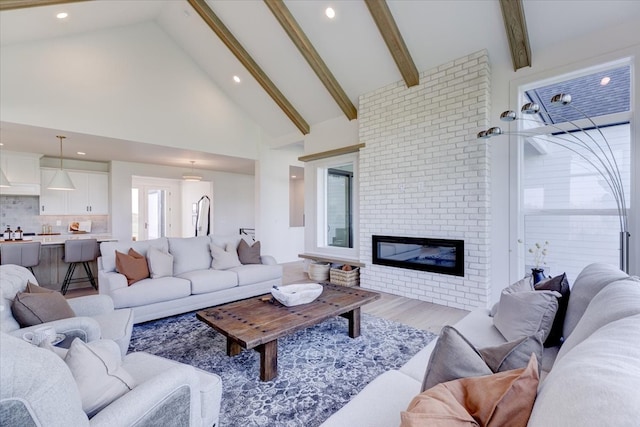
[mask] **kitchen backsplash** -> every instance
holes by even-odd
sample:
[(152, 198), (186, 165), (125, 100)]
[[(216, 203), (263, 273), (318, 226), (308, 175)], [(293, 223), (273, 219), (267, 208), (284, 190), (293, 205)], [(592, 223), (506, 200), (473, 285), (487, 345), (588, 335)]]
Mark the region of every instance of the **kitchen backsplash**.
[[(39, 196), (0, 196), (0, 222), (1, 230), (5, 230), (8, 224), (14, 231), (19, 225), (24, 232), (31, 233), (42, 233), (42, 225), (51, 225), (52, 232), (66, 234), (68, 230), (69, 222), (91, 220), (91, 234), (97, 234), (108, 233), (108, 215), (39, 215)], [(59, 220), (61, 225), (56, 225)]]

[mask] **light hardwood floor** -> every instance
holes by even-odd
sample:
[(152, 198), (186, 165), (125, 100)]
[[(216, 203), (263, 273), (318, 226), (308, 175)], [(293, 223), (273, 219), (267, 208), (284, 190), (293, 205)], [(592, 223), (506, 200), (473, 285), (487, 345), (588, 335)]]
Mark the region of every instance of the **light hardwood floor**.
[[(453, 324), (468, 314), (468, 311), (452, 308), (395, 295), (379, 292), (382, 295), (380, 299), (362, 307), (362, 312), (401, 323), (438, 334), (443, 326)], [(284, 263), (283, 284), (311, 282), (308, 276), (304, 271), (302, 262)]]
[[(380, 299), (362, 307), (362, 312), (401, 323), (438, 334), (444, 325), (455, 323), (467, 314), (467, 311), (443, 306), (400, 296), (379, 292), (382, 295)], [(303, 261), (284, 264), (283, 284), (302, 283), (311, 281), (303, 269)], [(98, 293), (92, 288), (70, 289), (65, 297), (70, 298)]]

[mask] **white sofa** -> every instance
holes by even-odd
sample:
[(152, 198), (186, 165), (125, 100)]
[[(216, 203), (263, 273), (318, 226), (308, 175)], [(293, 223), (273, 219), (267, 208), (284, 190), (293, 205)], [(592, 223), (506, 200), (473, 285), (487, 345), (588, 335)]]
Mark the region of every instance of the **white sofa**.
[[(134, 322), (138, 323), (221, 304), (266, 293), (275, 285), (282, 285), (283, 268), (270, 256), (261, 255), (262, 264), (249, 264), (222, 270), (212, 268), (211, 244), (223, 249), (228, 247), (237, 248), (241, 236), (201, 236), (188, 238), (162, 238), (144, 241), (116, 242), (103, 242), (100, 246), (101, 255), (98, 260), (99, 293), (111, 296), (116, 308), (131, 308), (134, 313)], [(116, 271), (116, 252), (127, 253), (131, 248), (145, 257), (151, 246), (173, 255), (173, 276), (144, 279), (128, 286), (126, 277)]]
[[(538, 393), (528, 425), (534, 427), (599, 426), (634, 427), (640, 425), (640, 281), (611, 266), (603, 264), (592, 264), (582, 271), (572, 287), (563, 328), (565, 339), (561, 347), (544, 348)], [(398, 370), (390, 370), (377, 377), (347, 404), (323, 423), (321, 427), (341, 427), (355, 425), (371, 427), (400, 426), (400, 413), (406, 410), (413, 397), (420, 393), (425, 371), (432, 351), (436, 343), (435, 339)], [(501, 344), (507, 341), (494, 326), (489, 309), (477, 309), (453, 326), (478, 348)]]

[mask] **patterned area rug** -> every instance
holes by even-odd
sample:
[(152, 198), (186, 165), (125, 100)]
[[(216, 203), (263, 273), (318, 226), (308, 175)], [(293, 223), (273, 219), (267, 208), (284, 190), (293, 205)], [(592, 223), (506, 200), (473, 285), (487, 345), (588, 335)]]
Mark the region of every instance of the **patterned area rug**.
[(374, 378), (387, 370), (400, 367), (436, 336), (432, 333), (369, 315), (362, 314), (361, 337), (350, 339), (347, 333), (348, 321), (338, 317), (278, 340), (278, 376), (272, 382), (259, 381), (259, 352), (246, 350), (234, 357), (226, 356), (226, 338), (195, 318), (194, 312), (135, 325), (129, 350), (147, 352), (192, 365), (221, 376), (223, 381), (223, 392), (220, 424), (224, 427), (248, 426), (307, 427), (317, 426), (346, 403)]

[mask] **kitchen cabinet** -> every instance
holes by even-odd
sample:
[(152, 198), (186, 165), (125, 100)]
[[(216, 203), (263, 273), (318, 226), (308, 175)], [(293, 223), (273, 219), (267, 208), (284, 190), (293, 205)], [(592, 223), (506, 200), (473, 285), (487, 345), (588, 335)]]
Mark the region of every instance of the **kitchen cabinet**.
[[(46, 190), (46, 184), (43, 186), (40, 197), (40, 215), (107, 215), (109, 206), (108, 201), (109, 184), (108, 181), (108, 174), (99, 172), (67, 171), (76, 189), (71, 191), (51, 190)], [(48, 183), (52, 178), (57, 169), (53, 169), (41, 168), (41, 181)]]
[(40, 191), (41, 178), (40, 171), (40, 154), (3, 151), (0, 154), (0, 166), (3, 172), (11, 184), (11, 186), (6, 188), (0, 188), (0, 194), (5, 195), (39, 195)]
[(69, 171), (69, 175), (77, 190), (68, 192), (67, 209), (67, 214), (104, 215), (108, 214), (108, 175), (103, 173), (97, 173), (73, 171)]
[(64, 215), (66, 212), (66, 195), (67, 191), (57, 190), (49, 190), (46, 188), (52, 179), (57, 169), (50, 169), (42, 168), (40, 172), (42, 185), (40, 193), (40, 215)]

